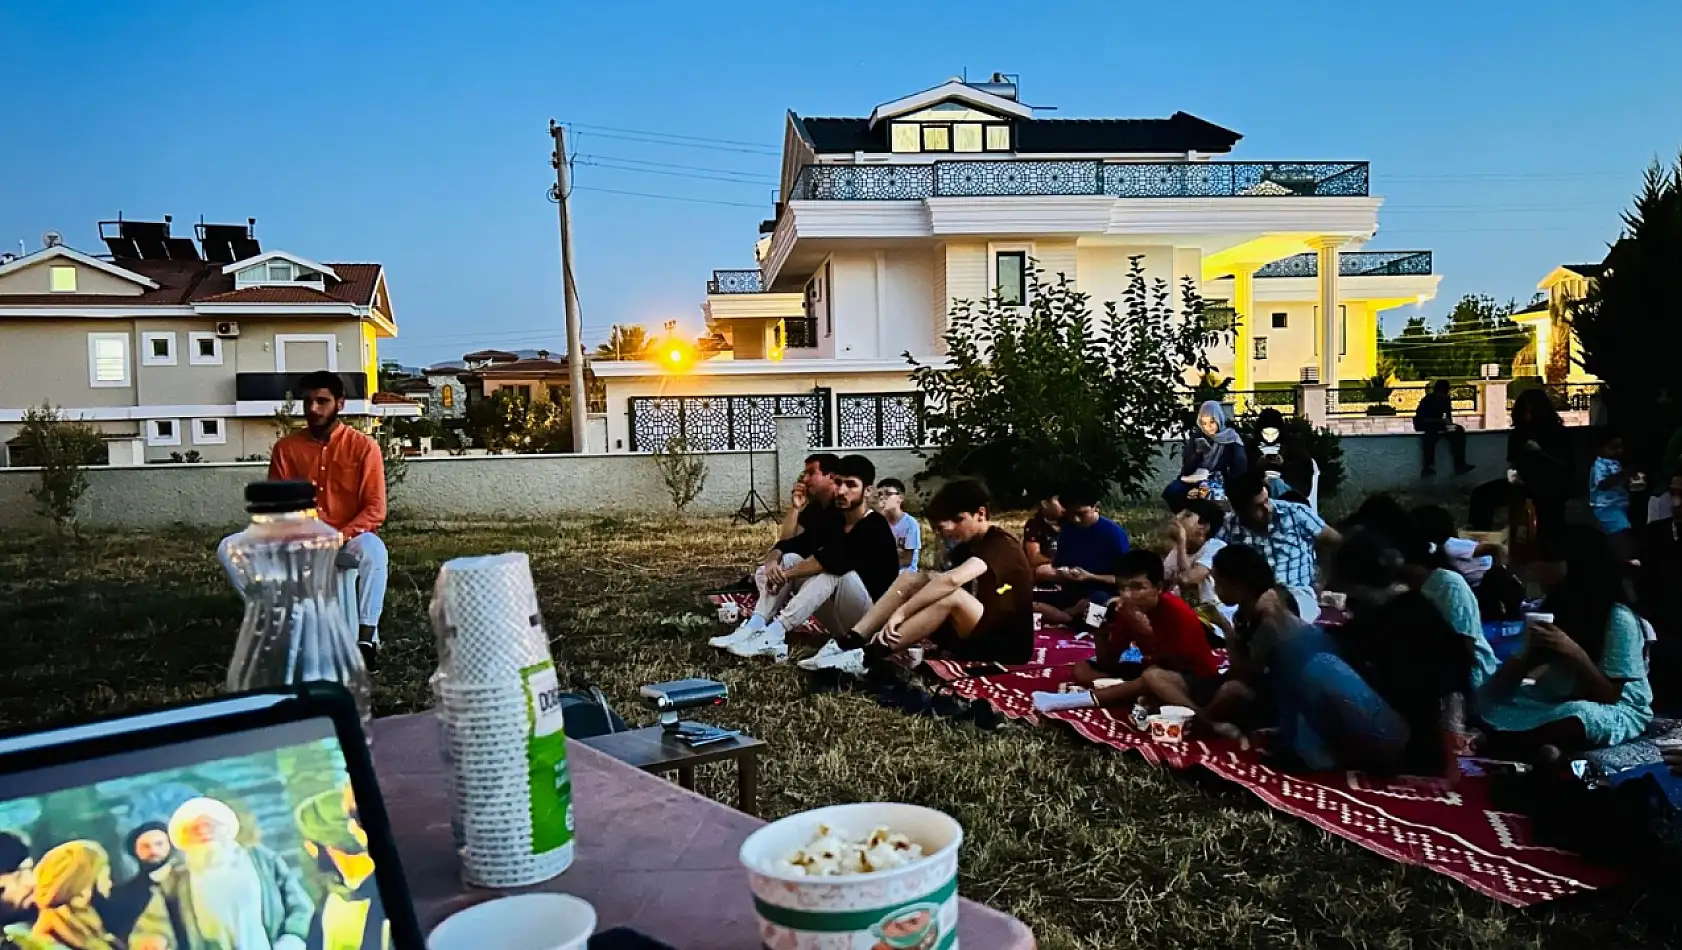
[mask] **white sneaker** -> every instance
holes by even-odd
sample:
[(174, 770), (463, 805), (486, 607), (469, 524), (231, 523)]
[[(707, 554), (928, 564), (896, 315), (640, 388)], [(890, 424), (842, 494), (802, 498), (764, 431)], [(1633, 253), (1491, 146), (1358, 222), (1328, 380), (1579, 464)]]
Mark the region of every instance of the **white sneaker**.
[(812, 658), (804, 668), (811, 671), (832, 670), (861, 679), (866, 673), (865, 653), (862, 649), (838, 650), (831, 654)]
[(837, 656), (845, 652), (834, 639), (830, 639), (816, 654), (811, 657), (798, 661), (797, 666), (801, 669), (809, 671), (819, 669), (828, 668), (818, 664), (829, 658)]
[(745, 658), (768, 657), (779, 663), (786, 662), (789, 654), (787, 643), (781, 631), (766, 629), (754, 633), (748, 638), (729, 647), (727, 651), (734, 655)]
[(765, 629), (766, 623), (760, 616), (753, 615), (730, 633), (709, 639), (708, 645), (720, 649), (728, 649), (747, 640)]
[(1091, 692), (1087, 690), (1076, 692), (1033, 692), (1032, 702), (1036, 711), (1043, 713), (1089, 708), (1095, 706)]

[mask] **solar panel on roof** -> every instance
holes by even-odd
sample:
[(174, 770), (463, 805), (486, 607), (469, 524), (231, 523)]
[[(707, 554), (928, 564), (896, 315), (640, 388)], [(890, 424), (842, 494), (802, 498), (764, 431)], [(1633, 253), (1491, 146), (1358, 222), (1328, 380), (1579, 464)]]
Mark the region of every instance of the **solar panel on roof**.
[(199, 254), (196, 246), (190, 238), (169, 237), (167, 241), (167, 247), (170, 260), (199, 260)]
[(131, 260), (140, 259), (140, 253), (133, 240), (119, 236), (107, 236), (103, 238), (115, 260)]
[(119, 226), (121, 236), (133, 241), (141, 259), (150, 260), (169, 260), (168, 242), (169, 238), (168, 224), (162, 222), (122, 221)]
[(240, 259), (235, 253), (234, 242), (245, 239), (248, 231), (244, 226), (228, 225), (200, 224), (198, 230), (205, 258), (214, 262), (226, 264)]

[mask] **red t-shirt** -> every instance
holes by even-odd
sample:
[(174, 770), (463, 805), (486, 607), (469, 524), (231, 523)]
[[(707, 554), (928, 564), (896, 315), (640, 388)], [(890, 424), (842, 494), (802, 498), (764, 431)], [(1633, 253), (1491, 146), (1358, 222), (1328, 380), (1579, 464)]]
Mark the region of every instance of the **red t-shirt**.
[(1129, 622), (1127, 610), (1118, 610), (1108, 632), (1123, 649), (1128, 639), (1141, 649), (1144, 667), (1156, 666), (1201, 678), (1218, 676), (1219, 664), (1209, 644), (1205, 625), (1190, 605), (1174, 594), (1165, 592), (1160, 595), (1158, 605), (1144, 616), (1150, 625), (1147, 630)]

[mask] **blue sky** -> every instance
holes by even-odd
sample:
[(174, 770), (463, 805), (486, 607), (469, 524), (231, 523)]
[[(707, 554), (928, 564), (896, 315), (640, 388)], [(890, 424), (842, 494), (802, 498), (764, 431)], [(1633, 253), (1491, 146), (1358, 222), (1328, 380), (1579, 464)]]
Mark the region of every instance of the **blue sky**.
[[(1023, 100), (1073, 117), (1162, 116), (1183, 109), (1245, 133), (1234, 159), (1370, 159), (1375, 192), (1387, 198), (1374, 248), (1433, 248), (1443, 289), (1425, 313), (1439, 317), (1462, 292), (1526, 299), (1539, 277), (1558, 262), (1600, 258), (1645, 164), (1682, 150), (1682, 30), (1671, 1), (1324, 3), (1036, 3), (1009, 7), (907, 2), (681, 4), (658, 0), (636, 4), (293, 3), (262, 8), (155, 0), (142, 4), (0, 3), (0, 248), (57, 228), (73, 246), (100, 251), (93, 223), (112, 216), (236, 222), (255, 215), (264, 245), (322, 259), (385, 262), (403, 335), (381, 352), (414, 363), (448, 359), (476, 346), (565, 348), (546, 120), (646, 131), (637, 141), (582, 129), (574, 151), (622, 167), (578, 166), (574, 235), (587, 342), (602, 339), (613, 322), (698, 324), (705, 279), (712, 268), (751, 266), (758, 221), (770, 214), (785, 112), (851, 116), (967, 69), (972, 78), (996, 70), (1021, 74)], [(674, 135), (744, 143), (681, 148)]]

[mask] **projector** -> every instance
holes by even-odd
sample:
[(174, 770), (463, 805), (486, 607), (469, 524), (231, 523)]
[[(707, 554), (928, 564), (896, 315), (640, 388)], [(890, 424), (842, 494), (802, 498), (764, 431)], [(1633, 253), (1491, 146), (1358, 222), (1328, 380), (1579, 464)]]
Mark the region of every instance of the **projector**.
[(680, 721), (679, 712), (684, 710), (720, 706), (728, 702), (728, 688), (717, 681), (696, 678), (647, 685), (639, 689), (645, 703), (659, 713), (659, 721), (664, 731), (693, 747), (725, 741), (740, 734), (736, 731), (726, 730), (706, 724)]

